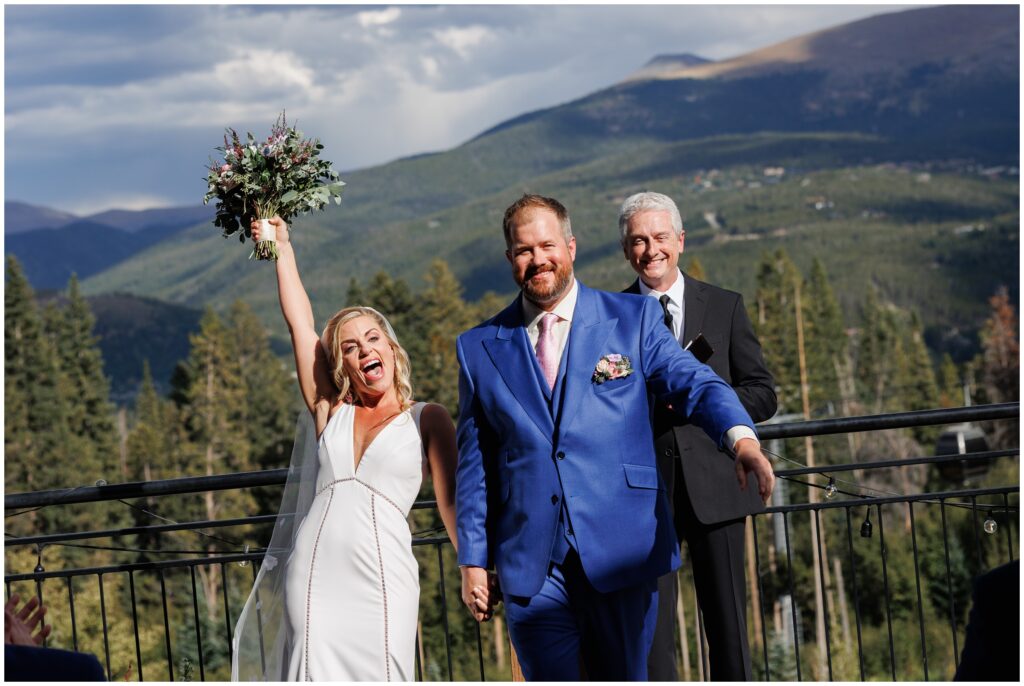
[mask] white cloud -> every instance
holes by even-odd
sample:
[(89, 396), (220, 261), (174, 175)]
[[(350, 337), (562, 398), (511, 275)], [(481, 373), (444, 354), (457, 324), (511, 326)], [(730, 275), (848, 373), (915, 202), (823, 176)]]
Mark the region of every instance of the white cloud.
[(440, 71), (438, 63), (435, 58), (428, 56), (420, 56), (420, 63), (424, 72), (430, 79), (434, 79), (439, 75)]
[(434, 31), (433, 36), (437, 41), (457, 54), (461, 58), (465, 60), (469, 57), (473, 49), (482, 44), (489, 39), (493, 39), (494, 34), (484, 26), (475, 25), (466, 27), (453, 27)]
[(32, 104), (6, 116), (6, 130), (15, 141), (22, 136), (41, 136), (44, 132), (93, 133), (99, 130), (114, 130), (126, 126), (133, 127), (142, 122), (151, 128), (205, 125), (211, 120), (231, 121), (237, 119), (266, 118), (266, 112), (281, 109), (278, 103), (318, 101), (324, 93), (313, 70), (297, 55), (280, 51), (244, 48), (231, 51), (234, 55), (205, 69), (104, 87), (74, 86), (50, 86), (38, 88)]
[(379, 26), (391, 23), (399, 19), (402, 13), (400, 8), (396, 7), (390, 7), (384, 10), (359, 12), (356, 16), (356, 19), (363, 28), (367, 28), (373, 26)]
[(122, 194), (114, 192), (88, 198), (69, 207), (68, 210), (79, 216), (86, 216), (114, 208), (126, 210), (139, 210), (154, 209), (177, 206), (169, 198), (159, 195), (134, 193)]

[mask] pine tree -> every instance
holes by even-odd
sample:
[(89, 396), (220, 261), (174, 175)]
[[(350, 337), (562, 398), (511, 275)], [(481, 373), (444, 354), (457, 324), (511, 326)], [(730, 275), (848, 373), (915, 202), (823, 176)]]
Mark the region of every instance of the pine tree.
[(963, 406), (963, 395), (960, 374), (949, 353), (944, 353), (940, 364), (939, 377), (939, 406), (945, 408)]
[[(1018, 401), (1020, 392), (1019, 381), (1019, 339), (1017, 319), (1006, 289), (1002, 287), (989, 301), (992, 310), (989, 318), (986, 322), (981, 335), (983, 348), (981, 364), (982, 384), (986, 402), (998, 403)], [(993, 442), (996, 447), (1009, 447), (1015, 444), (1018, 433), (1019, 421), (1002, 421), (993, 424)]]
[(1001, 288), (989, 301), (991, 308), (991, 314), (982, 331), (983, 357), (982, 375), (987, 398), (991, 402), (1013, 402), (1019, 400), (1019, 349), (1016, 313), (1005, 288)]
[(429, 287), (420, 296), (420, 309), (422, 322), (425, 327), (426, 353), (413, 368), (414, 380), (418, 389), (418, 396), (425, 400), (442, 404), (455, 416), (458, 406), (457, 370), (458, 364), (455, 348), (455, 338), (475, 323), (472, 313), (461, 296), (462, 288), (444, 261), (435, 259), (426, 278)]
[[(252, 467), (260, 470), (287, 467), (291, 451), (296, 414), (299, 410), (297, 386), (285, 362), (271, 352), (268, 333), (249, 305), (237, 299), (231, 306), (228, 322), (246, 398), (240, 420), (247, 433)], [(264, 489), (252, 489), (261, 513), (277, 513), (282, 491), (278, 486)]]
[(95, 318), (79, 290), (77, 277), (73, 274), (69, 280), (67, 302), (61, 312), (61, 316), (54, 321), (52, 331), (60, 356), (60, 364), (68, 382), (68, 431), (81, 444), (78, 463), (82, 474), (92, 481), (103, 479), (112, 483), (118, 480), (117, 432), (115, 425), (115, 409), (109, 400), (109, 381), (104, 373), (102, 354), (98, 345), (99, 340), (93, 333)]
[[(66, 400), (62, 393), (57, 352), (45, 329), (32, 289), (16, 259), (9, 255), (7, 263), (5, 302), (5, 487), (9, 493), (80, 485), (68, 470), (67, 454), (69, 439), (66, 429)], [(51, 531), (62, 518), (58, 508), (52, 507), (28, 513), (24, 518), (11, 519), (7, 530), (18, 533)]]
[[(242, 376), (233, 337), (220, 318), (208, 306), (201, 320), (199, 332), (190, 336), (191, 350), (180, 380), (186, 383), (181, 393), (185, 400), (182, 411), (194, 451), (190, 456), (190, 473), (210, 475), (235, 473), (252, 470), (248, 429), (245, 423), (246, 386)], [(254, 504), (250, 493), (237, 490), (206, 492), (198, 512), (194, 510), (184, 515), (211, 520), (245, 515), (253, 512)], [(219, 611), (216, 601), (221, 581), (216, 567), (198, 567), (209, 612), (216, 616)], [(211, 552), (215, 549), (212, 540), (207, 540), (206, 549)]]
[[(159, 396), (154, 385), (148, 360), (143, 365), (142, 381), (135, 402), (133, 422), (127, 439), (129, 480), (146, 482), (181, 476), (182, 458), (182, 431), (175, 409), (171, 403)], [(159, 547), (166, 535), (138, 535), (135, 546), (142, 549), (153, 549)], [(132, 509), (135, 526), (143, 526), (155, 524), (153, 516), (139, 509)], [(159, 506), (155, 499), (148, 498), (135, 503), (139, 507), (154, 513)], [(143, 554), (140, 559), (147, 560), (150, 556)]]
[(764, 254), (758, 268), (756, 298), (751, 319), (765, 355), (766, 365), (774, 377), (778, 390), (779, 412), (800, 412), (802, 406), (796, 330), (795, 293), (797, 282), (801, 277), (796, 267), (784, 250), (780, 249), (773, 254)]
[(5, 491), (12, 492), (29, 490), (28, 485), (31, 473), (31, 466), (28, 462), (28, 442), (32, 440), (30, 398), (31, 390), (29, 369), (34, 366), (38, 369), (42, 365), (31, 357), (38, 354), (42, 331), (31, 288), (24, 276), (19, 264), (13, 256), (9, 256), (7, 262), (5, 301), (5, 373), (4, 377), (5, 455)]
[(355, 277), (350, 277), (347, 291), (346, 300), (347, 306), (359, 306), (364, 304), (364, 293), (358, 281)]
[(877, 287), (871, 286), (868, 290), (862, 310), (862, 320), (856, 360), (857, 379), (864, 402), (870, 413), (882, 413), (890, 403), (895, 372), (903, 365), (903, 344), (897, 332), (897, 327), (892, 308), (880, 303)]
[[(898, 409), (905, 411), (932, 409), (939, 406), (939, 393), (934, 368), (923, 337), (923, 327), (917, 312), (912, 312), (908, 328), (905, 334), (903, 345), (906, 355), (906, 366), (898, 371), (896, 383), (901, 398)], [(939, 427), (917, 427), (912, 430), (915, 440), (923, 444), (932, 444), (939, 434)]]
[(812, 410), (820, 412), (829, 405), (838, 406), (842, 400), (839, 371), (844, 368), (848, 352), (848, 343), (840, 307), (821, 261), (815, 257), (809, 278), (805, 283), (802, 300), (805, 308), (805, 333), (807, 364), (810, 383), (810, 403)]

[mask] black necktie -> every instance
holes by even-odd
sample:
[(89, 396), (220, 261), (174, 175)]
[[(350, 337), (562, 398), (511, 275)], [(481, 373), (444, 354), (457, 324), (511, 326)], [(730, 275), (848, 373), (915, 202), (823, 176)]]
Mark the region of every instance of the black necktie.
[(673, 322), (673, 317), (667, 306), (671, 300), (667, 294), (660, 297), (659, 301), (663, 310), (665, 325), (674, 336)]

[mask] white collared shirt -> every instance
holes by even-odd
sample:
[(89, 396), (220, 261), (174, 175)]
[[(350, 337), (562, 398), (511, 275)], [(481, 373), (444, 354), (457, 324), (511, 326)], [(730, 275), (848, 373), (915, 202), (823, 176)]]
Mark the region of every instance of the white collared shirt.
[(684, 331), (684, 295), (685, 283), (681, 272), (677, 267), (677, 278), (667, 291), (658, 291), (651, 288), (641, 279), (639, 279), (639, 288), (642, 295), (654, 297), (658, 301), (662, 295), (669, 295), (668, 311), (673, 317), (672, 325), (674, 337), (682, 344), (686, 344), (683, 339)]
[[(554, 324), (552, 329), (556, 345), (557, 359), (561, 360), (569, 335), (572, 319), (578, 296), (578, 285), (574, 278), (570, 288), (567, 293), (551, 312), (558, 317)], [(539, 338), (539, 322), (542, 316), (547, 312), (523, 296), (521, 300), (524, 320), (532, 348), (536, 351)]]

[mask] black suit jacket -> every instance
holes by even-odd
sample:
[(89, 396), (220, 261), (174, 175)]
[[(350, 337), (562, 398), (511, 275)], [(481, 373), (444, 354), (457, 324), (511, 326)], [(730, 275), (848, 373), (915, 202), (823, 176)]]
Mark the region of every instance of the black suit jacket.
[[(775, 414), (777, 403), (773, 379), (766, 368), (760, 345), (755, 335), (740, 294), (708, 284), (684, 274), (684, 314), (683, 341), (690, 341), (701, 332), (715, 351), (706, 363), (734, 388), (741, 402), (756, 423), (766, 420)], [(659, 459), (679, 460), (688, 496), (697, 517), (705, 525), (734, 519), (765, 510), (758, 494), (756, 479), (749, 475), (746, 491), (740, 489), (736, 478), (733, 457), (719, 449), (699, 428), (688, 424), (675, 413), (659, 407), (655, 409), (654, 430), (657, 444), (666, 445), (667, 432), (673, 432), (677, 454), (669, 456), (665, 447), (658, 451)], [(624, 292), (640, 294), (639, 279)]]

